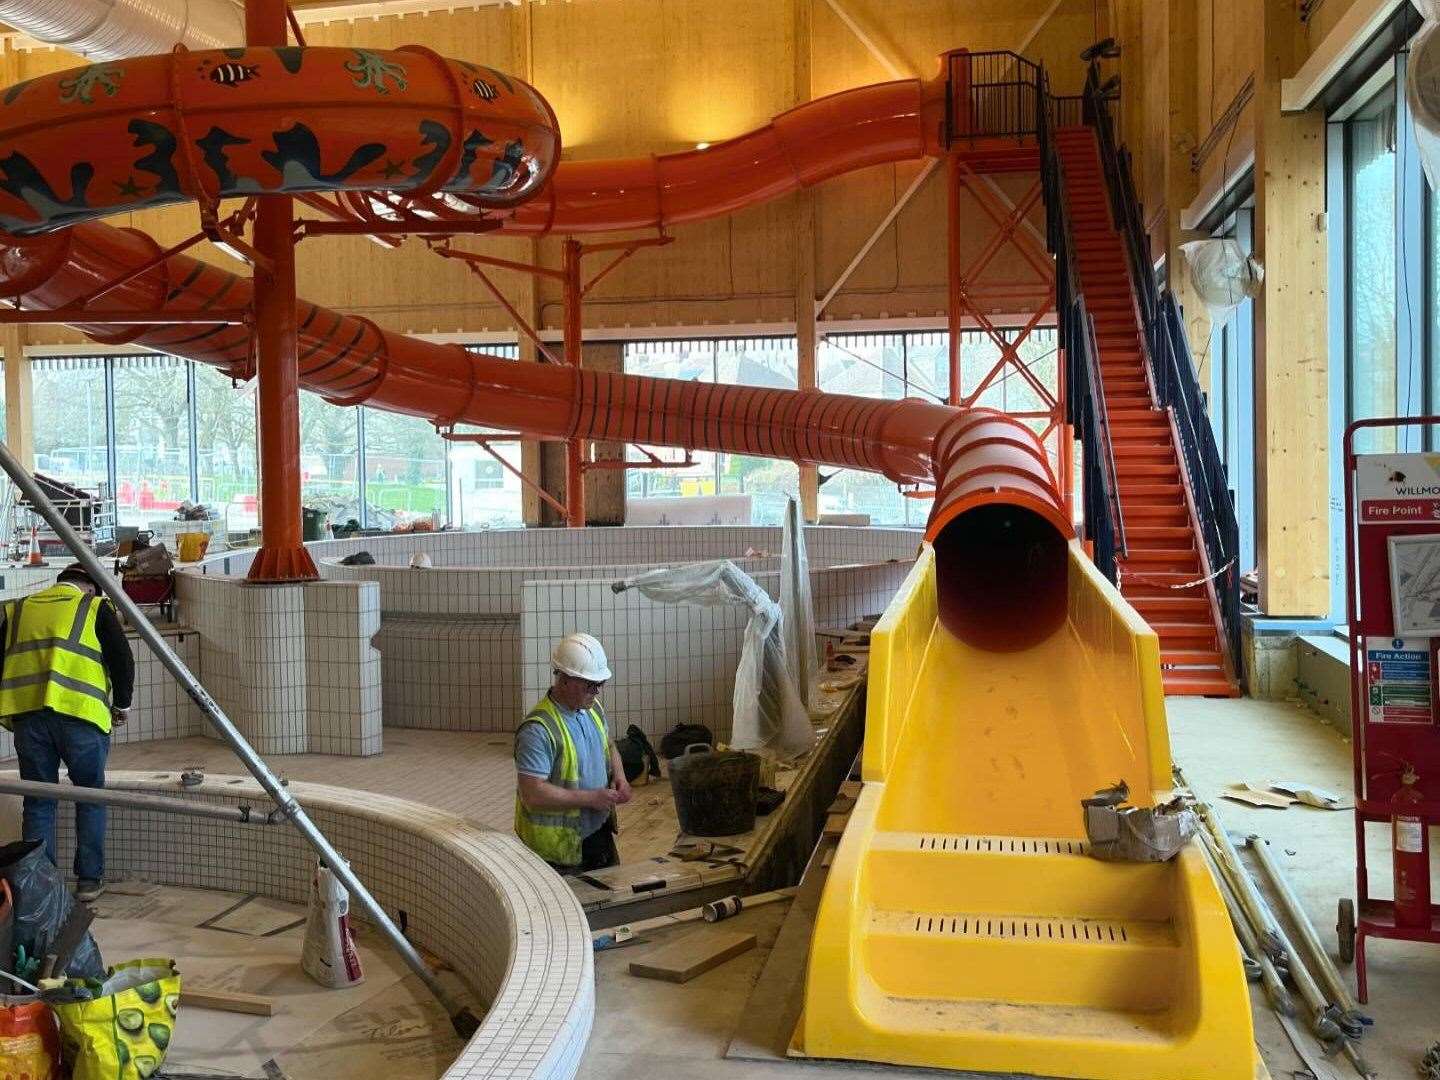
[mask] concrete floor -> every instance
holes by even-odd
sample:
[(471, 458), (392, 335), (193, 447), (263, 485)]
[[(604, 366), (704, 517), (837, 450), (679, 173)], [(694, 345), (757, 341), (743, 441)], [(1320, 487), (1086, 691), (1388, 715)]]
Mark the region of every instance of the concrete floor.
[[(597, 956), (598, 1009), (594, 1035), (580, 1075), (587, 1080), (653, 1075), (685, 1075), (698, 1080), (780, 1080), (788, 1077), (877, 1075), (876, 1069), (801, 1062), (758, 1063), (726, 1059), (723, 1055), (786, 911), (783, 904), (742, 915), (733, 925), (758, 933), (757, 949), (681, 987), (633, 978), (625, 970), (642, 945)], [(1212, 799), (1230, 782), (1296, 779), (1349, 793), (1350, 743), (1298, 705), (1247, 700), (1170, 699), (1173, 754), (1202, 798)], [(460, 813), (492, 827), (508, 828), (514, 787), (509, 764), (509, 736), (387, 730), (385, 755), (368, 759), (305, 755), (275, 760), (286, 776), (400, 795)], [(1349, 813), (1309, 809), (1262, 810), (1216, 799), (1221, 816), (1233, 833), (1265, 835), (1324, 939), (1333, 949), (1336, 900), (1353, 892), (1353, 819)], [(1378, 941), (1370, 950), (1372, 1030), (1365, 1039), (1366, 1054), (1383, 1078), (1411, 1077), (1423, 1049), (1440, 1037), (1440, 949)], [(118, 747), (111, 758), (115, 768), (174, 768), (199, 763), (214, 771), (236, 771), (227, 749), (210, 739), (189, 739)], [(1257, 1008), (1257, 1036), (1273, 1077), (1289, 1078), (1300, 1063), (1269, 1013)], [(1372, 837), (1370, 856), (1375, 892), (1388, 896), (1388, 846), (1383, 831)], [(685, 932), (676, 928), (651, 935), (656, 943)], [(881, 1076), (936, 1075), (881, 1068)], [(1355, 1074), (1341, 1061), (1334, 1074), (1347, 1078)]]
[[(934, 1077), (937, 1072), (881, 1067), (853, 1067), (814, 1062), (757, 1062), (723, 1057), (784, 917), (784, 905), (773, 905), (738, 917), (726, 926), (757, 933), (758, 948), (681, 986), (631, 977), (627, 963), (653, 946), (635, 946), (597, 955), (597, 1018), (589, 1049), (579, 1075), (584, 1080), (619, 1080), (639, 1075), (684, 1076), (697, 1080), (804, 1080), (808, 1077)], [(1350, 745), (1343, 737), (1298, 705), (1246, 700), (1170, 699), (1173, 753), (1200, 796), (1212, 800), (1224, 786), (1239, 781), (1296, 779), (1348, 793), (1350, 786)], [(1258, 810), (1217, 798), (1219, 813), (1232, 833), (1258, 833), (1266, 837), (1332, 951), (1337, 897), (1353, 894), (1353, 819), (1350, 814), (1295, 807), (1288, 810)], [(1372, 945), (1370, 957), (1371, 1012), (1377, 1023), (1364, 1040), (1366, 1055), (1382, 1079), (1413, 1077), (1420, 1053), (1440, 1036), (1440, 950), (1383, 941)], [(1272, 1078), (1289, 1080), (1302, 1064), (1262, 1001), (1256, 1012), (1257, 1040)], [(1383, 834), (1377, 837), (1370, 862), (1379, 873), (1375, 891), (1388, 893), (1388, 851)], [(654, 946), (688, 932), (683, 926), (647, 934)], [(1343, 1060), (1333, 1063), (1334, 1075), (1347, 1080), (1356, 1075)]]

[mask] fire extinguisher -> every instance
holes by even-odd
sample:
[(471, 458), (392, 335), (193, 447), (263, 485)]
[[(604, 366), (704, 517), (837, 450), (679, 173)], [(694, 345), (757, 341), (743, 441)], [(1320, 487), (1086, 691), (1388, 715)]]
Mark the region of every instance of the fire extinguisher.
[(1394, 901), (1395, 924), (1399, 927), (1428, 929), (1431, 925), (1431, 899), (1429, 843), (1428, 829), (1421, 810), (1425, 798), (1416, 786), (1418, 777), (1412, 766), (1406, 762), (1401, 775), (1401, 785), (1392, 798)]

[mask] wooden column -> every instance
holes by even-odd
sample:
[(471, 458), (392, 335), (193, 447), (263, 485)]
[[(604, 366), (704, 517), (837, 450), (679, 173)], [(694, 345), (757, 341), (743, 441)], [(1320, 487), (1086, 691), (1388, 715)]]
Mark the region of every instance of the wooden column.
[[(811, 191), (805, 188), (795, 198), (794, 252), (795, 268), (795, 314), (797, 349), (797, 385), (799, 389), (815, 389), (817, 384), (817, 343), (815, 251), (815, 201)], [(793, 52), (796, 105), (810, 100), (812, 92), (811, 53), (811, 25), (813, 0), (794, 0)], [(807, 523), (818, 521), (818, 469), (813, 464), (800, 464), (799, 469), (799, 495), (802, 515)]]
[(4, 363), (5, 413), (5, 440), (7, 446), (26, 469), (34, 469), (34, 441), (32, 373), (29, 359), (23, 354), (27, 335), (24, 325), (6, 324), (0, 326), (0, 348), (3, 352)]
[(1168, 284), (1182, 307), (1193, 362), (1203, 388), (1209, 388), (1211, 318), (1191, 283), (1187, 263), (1181, 249), (1182, 244), (1201, 235), (1187, 233), (1180, 224), (1181, 212), (1198, 196), (1199, 182), (1190, 158), (1203, 136), (1198, 130), (1198, 76), (1195, 61), (1197, 53), (1198, 15), (1194, 0), (1167, 0), (1166, 18), (1168, 109), (1167, 127), (1165, 252)]
[(1270, 616), (1293, 617), (1325, 615), (1330, 607), (1328, 506), (1327, 239), (1320, 225), (1325, 207), (1325, 119), (1320, 112), (1285, 115), (1280, 110), (1281, 80), (1294, 72), (1303, 53), (1302, 29), (1290, 0), (1265, 0), (1255, 101), (1255, 252), (1266, 267), (1263, 293), (1255, 305), (1256, 478), (1259, 508), (1257, 531), (1261, 609)]

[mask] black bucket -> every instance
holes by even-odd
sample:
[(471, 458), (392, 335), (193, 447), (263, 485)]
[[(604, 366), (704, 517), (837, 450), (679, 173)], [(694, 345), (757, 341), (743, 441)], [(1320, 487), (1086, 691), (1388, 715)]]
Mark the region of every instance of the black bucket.
[(706, 744), (691, 744), (683, 754), (669, 762), (669, 777), (681, 830), (688, 835), (703, 837), (729, 836), (750, 831), (755, 824), (760, 760), (756, 755), (738, 751), (715, 751)]

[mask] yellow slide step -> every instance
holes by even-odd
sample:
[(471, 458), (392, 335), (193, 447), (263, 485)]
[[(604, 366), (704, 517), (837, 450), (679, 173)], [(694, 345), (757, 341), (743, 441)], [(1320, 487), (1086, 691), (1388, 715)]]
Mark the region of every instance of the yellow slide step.
[(1162, 864), (1116, 864), (1092, 859), (1084, 838), (1080, 799), (1123, 778), (1142, 806), (1171, 783), (1157, 638), (1074, 544), (1070, 546), (1068, 620), (1048, 639), (1017, 653), (982, 652), (950, 635), (936, 619), (934, 555), (928, 550), (872, 635), (863, 789), (832, 865), (816, 923), (797, 1045), (808, 1056), (1094, 1080), (1252, 1080), (1257, 1070), (1248, 996), (1238, 950), (1220, 897), (1197, 849)]

